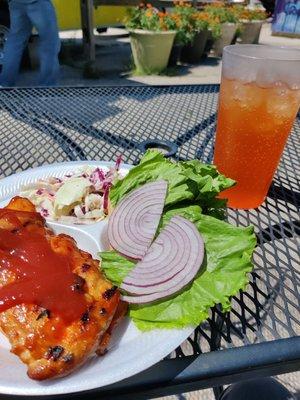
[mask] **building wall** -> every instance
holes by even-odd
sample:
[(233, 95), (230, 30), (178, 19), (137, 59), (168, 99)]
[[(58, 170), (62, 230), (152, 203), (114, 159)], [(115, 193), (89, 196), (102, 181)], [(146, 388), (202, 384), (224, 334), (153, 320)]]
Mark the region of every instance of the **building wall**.
[[(60, 30), (79, 29), (81, 25), (80, 16), (80, 4), (79, 0), (53, 0), (57, 12), (57, 16)], [(94, 14), (95, 26), (118, 24), (122, 23), (125, 15), (126, 9), (125, 7), (113, 6), (102, 6), (95, 9)]]

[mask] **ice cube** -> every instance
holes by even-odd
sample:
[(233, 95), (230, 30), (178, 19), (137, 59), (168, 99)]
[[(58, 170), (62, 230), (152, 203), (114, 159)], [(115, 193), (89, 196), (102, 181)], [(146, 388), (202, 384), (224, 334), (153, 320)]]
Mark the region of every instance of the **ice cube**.
[(246, 108), (250, 109), (259, 107), (261, 103), (262, 99), (260, 91), (259, 87), (258, 89), (254, 84), (245, 84), (240, 81), (236, 81), (234, 87), (233, 85), (233, 89), (232, 98), (236, 101), (237, 101), (239, 106), (242, 108)]
[(271, 114), (274, 118), (279, 118), (280, 120), (294, 118), (295, 114), (295, 109), (292, 104), (291, 105), (289, 101), (287, 95), (274, 95), (272, 96), (270, 95), (267, 100), (267, 113)]

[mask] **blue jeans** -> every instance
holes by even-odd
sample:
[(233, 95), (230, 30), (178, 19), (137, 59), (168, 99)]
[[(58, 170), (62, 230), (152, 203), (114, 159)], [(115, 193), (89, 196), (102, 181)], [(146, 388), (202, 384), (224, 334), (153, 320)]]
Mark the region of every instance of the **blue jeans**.
[(40, 69), (38, 85), (45, 86), (51, 86), (57, 83), (59, 68), (58, 55), (60, 48), (60, 43), (55, 12), (54, 8), (50, 0), (36, 0), (31, 3), (23, 3), (12, 0), (10, 0), (9, 5), (11, 25), (10, 30), (4, 50), (4, 59), (2, 73), (0, 76), (0, 85), (5, 86), (14, 86), (18, 75), (21, 60), (24, 49), (32, 32), (32, 28), (35, 27), (39, 35), (39, 49)]

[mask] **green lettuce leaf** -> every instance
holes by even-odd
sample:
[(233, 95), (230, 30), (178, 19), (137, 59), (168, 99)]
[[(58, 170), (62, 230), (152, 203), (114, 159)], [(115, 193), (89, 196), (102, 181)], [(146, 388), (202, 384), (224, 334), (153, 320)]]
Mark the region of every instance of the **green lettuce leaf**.
[(147, 183), (161, 179), (168, 181), (168, 193), (165, 202), (165, 206), (171, 205), (182, 201), (191, 200), (194, 198), (193, 194), (190, 190), (188, 184), (187, 179), (184, 173), (184, 169), (178, 164), (172, 162), (163, 157), (161, 153), (157, 151), (147, 151), (138, 166), (131, 169), (125, 177), (114, 184), (110, 191), (110, 201), (114, 207), (127, 193)]
[(195, 199), (198, 200), (205, 200), (212, 199), (222, 191), (234, 185), (235, 181), (231, 179), (226, 177), (218, 172), (217, 168), (213, 165), (208, 164), (204, 164), (197, 160), (190, 160), (192, 161), (182, 162), (180, 164), (184, 170), (185, 176), (192, 182), (194, 182), (196, 188)]
[(216, 198), (217, 195), (224, 190), (229, 188), (235, 185), (235, 181), (220, 174), (214, 165), (203, 164), (197, 160), (193, 160), (180, 163), (185, 170), (185, 174), (189, 181), (194, 183), (194, 187), (196, 188), (195, 199), (194, 199), (197, 204), (201, 204), (202, 209), (202, 213), (214, 216), (220, 219), (224, 219), (224, 212), (226, 204), (226, 200)]
[[(129, 305), (129, 315), (140, 330), (148, 330), (156, 328), (178, 328), (197, 325), (208, 317), (209, 309), (216, 304), (221, 304), (224, 311), (230, 310), (230, 297), (245, 287), (248, 281), (248, 274), (252, 269), (251, 257), (256, 244), (256, 240), (252, 227), (244, 228), (237, 228), (223, 221), (226, 201), (216, 198), (220, 192), (234, 185), (234, 181), (220, 174), (215, 166), (203, 164), (197, 160), (176, 163), (164, 158), (162, 154), (156, 151), (147, 151), (139, 165), (130, 170), (127, 176), (121, 180), (117, 181), (110, 191), (110, 200), (113, 207), (128, 193), (146, 183), (162, 179), (168, 181), (168, 190), (163, 214), (159, 225), (158, 232), (162, 229), (174, 215), (181, 215), (194, 223), (203, 237), (205, 244), (205, 259), (194, 281), (178, 293), (166, 299), (147, 305)], [(136, 264), (113, 251), (99, 253), (102, 260), (101, 266), (109, 280), (119, 287), (125, 277)]]
[(140, 161), (139, 165), (130, 170), (126, 177), (116, 182), (110, 191), (110, 200), (113, 207), (127, 194), (131, 191), (149, 182), (161, 179), (168, 181), (168, 191), (165, 203), (165, 210), (180, 203), (189, 204), (194, 203), (199, 205), (204, 209), (203, 213), (210, 214), (216, 212), (218, 216), (222, 216), (222, 210), (227, 202), (215, 198), (220, 192), (234, 185), (234, 181), (220, 174), (217, 170), (215, 166), (202, 163), (196, 160), (176, 163), (164, 158), (162, 154), (158, 151), (148, 150)]
[[(256, 240), (252, 227), (238, 228), (207, 215), (202, 215), (200, 206), (192, 206), (171, 209), (163, 215), (162, 222), (160, 229), (168, 222), (173, 215), (181, 215), (195, 223), (205, 242), (206, 256), (198, 274), (192, 283), (179, 293), (167, 299), (147, 305), (130, 305), (129, 315), (140, 330), (150, 330), (156, 328), (181, 328), (187, 326), (195, 326), (207, 319), (210, 307), (220, 303), (224, 311), (228, 311), (230, 307), (230, 297), (235, 294), (241, 289), (243, 290), (248, 282), (248, 274), (252, 269), (251, 257), (256, 244)], [(108, 279), (119, 286), (124, 278), (135, 264), (127, 260), (115, 252), (104, 252), (100, 254), (102, 261), (102, 267)]]
[(102, 261), (101, 265), (101, 269), (104, 270), (106, 276), (114, 285), (119, 286), (130, 271), (134, 267), (135, 263), (126, 259), (126, 258), (122, 256), (118, 253), (114, 251), (108, 251), (99, 253)]

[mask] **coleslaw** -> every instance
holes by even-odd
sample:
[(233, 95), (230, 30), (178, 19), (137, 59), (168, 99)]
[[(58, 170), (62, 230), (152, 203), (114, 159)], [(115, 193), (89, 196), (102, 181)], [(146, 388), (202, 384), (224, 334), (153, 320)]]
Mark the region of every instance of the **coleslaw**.
[(66, 175), (61, 178), (53, 177), (39, 180), (22, 188), (20, 195), (29, 199), (35, 205), (38, 212), (47, 219), (67, 222), (77, 224), (87, 224), (97, 222), (105, 218), (108, 214), (109, 200), (108, 202), (110, 189), (116, 180), (122, 177), (119, 170), (120, 170), (121, 157), (118, 157), (115, 165), (107, 170), (97, 167), (85, 166), (74, 172)]

